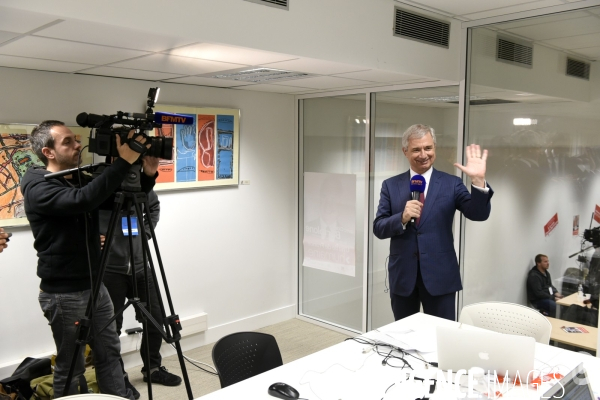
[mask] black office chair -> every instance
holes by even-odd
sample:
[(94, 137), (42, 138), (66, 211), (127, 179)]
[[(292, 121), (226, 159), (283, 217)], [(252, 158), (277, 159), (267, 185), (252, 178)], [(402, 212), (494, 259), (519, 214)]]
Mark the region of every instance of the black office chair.
[(221, 387), (223, 388), (277, 367), (283, 365), (281, 354), (275, 338), (271, 335), (262, 333), (252, 332), (239, 332), (223, 337), (217, 342), (213, 348), (212, 354), (213, 362), (219, 375)]

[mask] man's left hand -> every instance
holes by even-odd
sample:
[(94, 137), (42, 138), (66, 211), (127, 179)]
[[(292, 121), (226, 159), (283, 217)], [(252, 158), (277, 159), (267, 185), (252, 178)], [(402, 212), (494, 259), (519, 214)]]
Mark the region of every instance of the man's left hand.
[(159, 158), (155, 157), (147, 156), (142, 157), (143, 171), (147, 176), (152, 177), (154, 177), (158, 169), (159, 163)]
[(466, 167), (458, 163), (453, 164), (471, 178), (472, 185), (483, 188), (485, 184), (486, 162), (488, 154), (487, 150), (482, 151), (479, 145), (472, 144), (472, 145), (466, 147), (465, 156), (466, 154)]
[(558, 292), (557, 291), (554, 295), (556, 300), (562, 299), (564, 296)]

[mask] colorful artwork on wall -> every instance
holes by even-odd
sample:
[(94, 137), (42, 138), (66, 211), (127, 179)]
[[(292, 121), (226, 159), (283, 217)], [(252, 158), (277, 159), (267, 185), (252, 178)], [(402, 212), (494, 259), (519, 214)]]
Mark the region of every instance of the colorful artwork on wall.
[(159, 176), (155, 190), (164, 190), (229, 185), (238, 185), (239, 127), (240, 110), (234, 109), (206, 108), (199, 108), (179, 106), (162, 106), (156, 106), (155, 111), (174, 113), (194, 117), (194, 125), (165, 125), (161, 128), (155, 129), (155, 135), (174, 136), (174, 155), (172, 160), (161, 160), (159, 168)]
[[(20, 190), (20, 181), (29, 167), (43, 164), (31, 149), (30, 135), (35, 125), (17, 124), (0, 124), (0, 226), (19, 226), (28, 224), (25, 214), (22, 194)], [(69, 127), (84, 146), (88, 141), (89, 133), (87, 129), (78, 127)], [(85, 151), (82, 156), (82, 165), (92, 163), (92, 156)]]

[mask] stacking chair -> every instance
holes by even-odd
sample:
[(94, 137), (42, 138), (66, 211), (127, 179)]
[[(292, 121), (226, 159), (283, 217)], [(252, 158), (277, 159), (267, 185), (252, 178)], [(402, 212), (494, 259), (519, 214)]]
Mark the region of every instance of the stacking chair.
[(228, 335), (220, 339), (213, 348), (212, 355), (214, 365), (219, 375), (221, 387), (223, 388), (272, 369), (277, 367), (283, 365), (281, 354), (275, 338), (271, 335), (262, 333), (252, 332), (241, 332)]
[(484, 302), (470, 305), (463, 307), (460, 315), (459, 322), (483, 328), (501, 333), (520, 335), (533, 337), (538, 342), (544, 344), (549, 344), (552, 327), (551, 323), (542, 314), (535, 310), (525, 306), (517, 304), (502, 302)]

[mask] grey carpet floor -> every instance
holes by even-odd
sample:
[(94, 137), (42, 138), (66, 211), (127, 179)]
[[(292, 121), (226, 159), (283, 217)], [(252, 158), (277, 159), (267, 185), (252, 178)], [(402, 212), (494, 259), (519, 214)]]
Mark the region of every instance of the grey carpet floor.
[[(284, 364), (293, 361), (341, 342), (350, 336), (297, 319), (292, 319), (287, 321), (259, 329), (258, 332), (268, 333), (275, 336), (282, 355)], [(193, 395), (196, 398), (220, 389), (218, 376), (211, 375), (198, 369), (192, 365), (186, 363), (189, 378)], [(167, 387), (159, 385), (152, 385), (153, 399), (158, 400), (186, 400), (187, 396), (183, 382), (179, 387)], [(213, 365), (211, 356), (214, 343), (185, 352), (184, 355), (192, 359)], [(131, 382), (141, 394), (140, 399), (148, 399), (147, 390), (147, 385), (144, 381), (138, 366), (127, 371)], [(163, 359), (163, 364), (169, 371), (181, 376), (181, 370), (176, 354)]]

